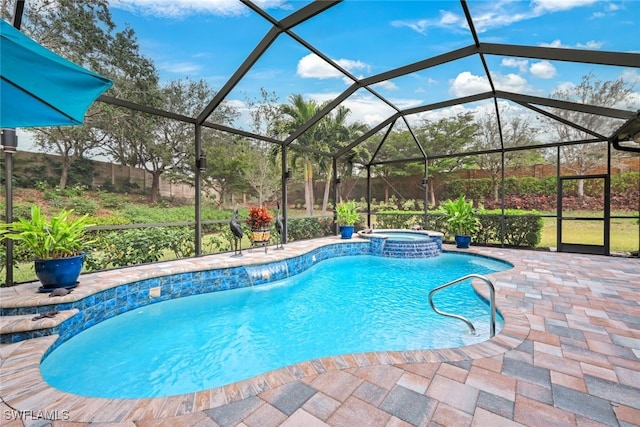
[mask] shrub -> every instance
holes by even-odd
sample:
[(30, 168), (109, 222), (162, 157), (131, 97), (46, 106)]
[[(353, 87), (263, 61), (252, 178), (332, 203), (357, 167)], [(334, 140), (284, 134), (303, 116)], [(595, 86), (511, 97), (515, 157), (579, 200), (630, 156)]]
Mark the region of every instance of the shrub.
[(95, 215), (99, 207), (97, 203), (92, 200), (78, 196), (74, 196), (69, 199), (65, 204), (67, 208), (75, 211), (76, 213), (84, 215), (84, 214)]
[(127, 219), (121, 216), (115, 215), (110, 215), (108, 216), (101, 216), (92, 218), (92, 221), (98, 226), (121, 225), (126, 225), (131, 223)]
[[(507, 246), (522, 247), (534, 247), (539, 244), (544, 223), (543, 218), (536, 215), (536, 211), (505, 210), (505, 220), (504, 243)], [(479, 216), (481, 225), (478, 231), (474, 236), (474, 240), (478, 243), (485, 244), (500, 244), (500, 237), (502, 233), (501, 212), (497, 210), (493, 211), (483, 211)]]
[(186, 227), (175, 228), (171, 227), (132, 229), (114, 231), (100, 234), (99, 241), (96, 246), (98, 250), (91, 253), (87, 259), (87, 266), (88, 270), (104, 269), (110, 267), (123, 267), (158, 261), (167, 250), (171, 250), (176, 257), (185, 257), (193, 255), (195, 248), (193, 237), (193, 231)]
[(301, 240), (319, 237), (329, 236), (334, 234), (333, 221), (330, 217), (297, 217), (293, 218), (288, 218), (287, 226), (288, 230), (287, 236), (289, 241)]
[(98, 193), (99, 199), (103, 207), (109, 209), (120, 209), (125, 205), (125, 200), (121, 196), (108, 192), (102, 191)]
[[(505, 228), (504, 245), (518, 247), (534, 247), (539, 244), (544, 223), (543, 218), (536, 215), (536, 211), (505, 210)], [(478, 211), (477, 214), (480, 224), (472, 235), (474, 242), (481, 244), (501, 244), (502, 226), (500, 209), (492, 211)], [(423, 224), (424, 212), (386, 211), (377, 213), (377, 228), (395, 228), (406, 229), (415, 224)], [(429, 211), (426, 229), (443, 232), (446, 240), (452, 241), (454, 236), (448, 234), (447, 216), (441, 211)]]
[(381, 211), (376, 213), (376, 228), (389, 229), (402, 229), (409, 228), (416, 224), (422, 225), (424, 221), (424, 213), (417, 211)]

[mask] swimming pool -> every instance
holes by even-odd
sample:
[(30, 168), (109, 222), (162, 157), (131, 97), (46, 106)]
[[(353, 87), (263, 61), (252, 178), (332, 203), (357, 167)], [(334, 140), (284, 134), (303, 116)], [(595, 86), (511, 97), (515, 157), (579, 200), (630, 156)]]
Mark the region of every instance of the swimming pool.
[(430, 310), (427, 298), (429, 289), (470, 272), (485, 274), (510, 268), (508, 264), (483, 257), (446, 253), (439, 257), (424, 259), (392, 259), (366, 255), (335, 258), (320, 262), (302, 273), (270, 284), (181, 298), (143, 307), (102, 322), (75, 336), (49, 354), (41, 364), (42, 375), (49, 384), (64, 391), (86, 396), (132, 398), (166, 396), (202, 390), (242, 380), (292, 363), (335, 355), (365, 352), (453, 347), (471, 344), (488, 339), (488, 307), (469, 286), (461, 285), (436, 295), (436, 304), (445, 311), (462, 312), (477, 326), (479, 336), (471, 336), (462, 322), (436, 315)]

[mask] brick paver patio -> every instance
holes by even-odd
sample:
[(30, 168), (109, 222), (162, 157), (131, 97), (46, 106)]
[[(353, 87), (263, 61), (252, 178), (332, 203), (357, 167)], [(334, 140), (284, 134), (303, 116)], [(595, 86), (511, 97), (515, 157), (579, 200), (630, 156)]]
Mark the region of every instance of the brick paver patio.
[[(38, 379), (36, 354), (52, 342), (36, 343), (40, 339), (0, 346), (3, 425), (48, 425), (27, 418), (9, 420), (12, 408), (54, 408), (64, 397), (69, 420), (52, 421), (53, 426), (107, 425), (112, 426), (349, 426), (558, 426), (623, 426), (640, 425), (640, 259), (632, 259), (492, 248), (471, 248), (471, 252), (498, 257), (514, 263), (515, 269), (491, 275), (496, 285), (498, 309), (507, 314), (504, 330), (494, 340), (469, 348), (430, 352), (376, 353), (322, 359), (264, 375), (260, 380), (173, 398), (124, 400), (92, 399), (69, 395), (55, 398)], [(31, 380), (13, 383), (17, 370), (33, 370)]]

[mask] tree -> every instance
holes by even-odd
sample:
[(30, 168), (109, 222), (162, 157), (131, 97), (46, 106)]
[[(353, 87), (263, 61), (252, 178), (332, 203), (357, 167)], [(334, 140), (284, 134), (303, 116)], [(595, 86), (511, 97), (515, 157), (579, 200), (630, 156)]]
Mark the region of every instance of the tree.
[(203, 139), (203, 147), (206, 147), (207, 153), (208, 166), (206, 171), (202, 173), (203, 187), (206, 189), (213, 189), (218, 193), (219, 197), (218, 206), (222, 207), (225, 204), (234, 204), (234, 191), (246, 192), (249, 188), (249, 184), (243, 172), (251, 169), (249, 157), (246, 154), (251, 151), (248, 142), (228, 134), (221, 134), (212, 132), (208, 132), (208, 136)]
[[(273, 154), (280, 150), (275, 150), (272, 143), (256, 140), (247, 143), (245, 149), (245, 159), (248, 165), (242, 172), (247, 184), (257, 193), (260, 205), (275, 195), (280, 187), (281, 169)], [(280, 110), (279, 101), (276, 94), (260, 88), (260, 100), (246, 100), (249, 111), (251, 128), (254, 133), (268, 137), (277, 137), (276, 128)]]
[[(322, 145), (315, 147), (326, 151), (331, 152), (341, 148), (349, 142), (362, 135), (367, 129), (365, 124), (358, 122), (347, 124), (347, 119), (350, 111), (347, 107), (339, 106), (322, 118), (318, 125), (318, 138)], [(318, 159), (321, 173), (325, 175), (325, 186), (322, 207), (322, 214), (325, 215), (327, 210), (333, 169), (333, 164), (327, 156), (322, 156)], [(323, 109), (324, 103), (321, 107)]]
[[(194, 143), (194, 128), (192, 124), (157, 116), (153, 121), (153, 132), (147, 137), (134, 141), (134, 149), (139, 165), (152, 175), (151, 201), (156, 201), (160, 196), (159, 188), (160, 178), (163, 173), (170, 172), (173, 180), (180, 181), (193, 182), (195, 162)], [(214, 97), (215, 93), (204, 80), (194, 81), (187, 78), (170, 82), (161, 88), (162, 108), (166, 110), (192, 117), (196, 116), (207, 104)], [(221, 123), (230, 122), (236, 114), (234, 109), (223, 105), (212, 113), (212, 120)], [(215, 144), (216, 132), (208, 129), (203, 135), (203, 148), (208, 148), (205, 141), (209, 141), (209, 147)]]
[[(474, 139), (478, 131), (478, 124), (474, 121), (473, 112), (460, 113), (454, 117), (441, 119), (435, 122), (425, 120), (417, 132), (425, 150), (427, 152), (429, 177), (432, 177), (434, 173), (451, 172), (470, 163), (469, 159), (459, 156), (434, 159), (428, 157), (432, 155), (452, 155), (462, 153), (473, 145)], [(433, 183), (433, 179), (429, 179), (430, 204), (436, 205), (435, 193)]]
[(62, 160), (59, 186), (62, 190), (66, 187), (70, 170), (74, 161), (85, 158), (87, 153), (99, 147), (103, 142), (105, 138), (105, 134), (98, 129), (90, 126), (78, 126), (76, 127), (56, 127), (42, 128), (35, 133), (35, 140), (38, 145), (47, 151), (59, 154)]
[[(552, 92), (551, 97), (562, 100), (604, 107), (612, 107), (625, 106), (628, 110), (632, 108), (633, 85), (626, 82), (621, 78), (611, 81), (604, 81), (596, 80), (594, 74), (592, 72), (583, 76), (579, 85), (566, 88), (559, 88)], [(562, 146), (560, 152), (565, 168), (571, 170), (577, 175), (583, 175), (600, 162), (606, 154), (601, 144), (578, 144)], [(564, 119), (606, 136), (610, 134), (617, 128), (615, 120), (604, 116), (582, 113), (577, 111), (554, 108), (552, 113)], [(561, 142), (584, 140), (592, 137), (577, 129), (549, 118), (548, 122)], [(584, 183), (581, 178), (578, 182), (578, 195), (581, 201), (584, 197)]]
[[(485, 150), (500, 149), (503, 142), (505, 147), (509, 147), (533, 145), (539, 129), (533, 126), (528, 118), (515, 115), (507, 115), (506, 110), (502, 108), (500, 116), (502, 126), (498, 127), (498, 116), (494, 114), (486, 114), (477, 118), (478, 130), (475, 141), (475, 148), (479, 151)], [(502, 156), (499, 152), (476, 155), (475, 161), (479, 168), (489, 172), (491, 176), (494, 197), (494, 201), (498, 202), (500, 198), (500, 182), (498, 178), (502, 171)], [(531, 163), (533, 154), (529, 151), (511, 151), (504, 153), (505, 161), (512, 166), (519, 166)], [(500, 138), (500, 127), (502, 131), (502, 142)]]
[[(280, 107), (280, 113), (284, 116), (279, 119), (276, 125), (276, 132), (280, 135), (286, 135), (290, 134), (312, 118), (319, 110), (318, 104), (313, 100), (305, 101), (301, 94), (294, 94), (289, 97), (289, 104), (282, 104)], [(303, 165), (305, 204), (309, 216), (313, 215), (314, 200), (313, 189), (313, 160), (311, 155), (305, 151), (297, 151), (293, 149), (294, 154), (292, 157), (293, 164), (301, 160)], [(315, 146), (316, 138), (315, 132), (319, 129), (317, 123), (305, 132), (296, 139), (301, 146), (313, 148)]]
[[(158, 82), (152, 64), (139, 53), (134, 31), (126, 27), (123, 31), (115, 32), (115, 25), (112, 21), (107, 1), (93, 0), (79, 2), (71, 0), (50, 0), (31, 3), (26, 10), (23, 26), (24, 31), (45, 46), (72, 61), (108, 77), (116, 83), (109, 93), (114, 94), (123, 82), (150, 80), (153, 86)], [(114, 125), (107, 112), (112, 109), (104, 104), (95, 103), (90, 109), (86, 116), (84, 125), (80, 127), (66, 127), (39, 129), (35, 130), (35, 141), (44, 151), (54, 152), (62, 157), (62, 170), (59, 184), (61, 188), (65, 188), (69, 171), (74, 161), (83, 158), (92, 152), (97, 152), (104, 144), (107, 137), (106, 131)]]
[[(409, 157), (415, 157), (421, 154), (417, 144), (412, 135), (408, 130), (397, 130), (390, 132), (373, 161), (380, 162), (403, 159)], [(404, 176), (420, 173), (423, 169), (423, 165), (415, 163), (385, 163), (374, 167), (376, 168), (372, 169), (372, 175), (380, 178), (385, 183), (384, 188), (384, 202), (388, 204), (391, 190), (395, 191), (401, 199), (405, 199), (404, 195), (400, 193), (392, 186), (389, 178), (393, 175)], [(365, 145), (371, 153), (378, 149), (380, 142), (377, 138), (371, 138)]]

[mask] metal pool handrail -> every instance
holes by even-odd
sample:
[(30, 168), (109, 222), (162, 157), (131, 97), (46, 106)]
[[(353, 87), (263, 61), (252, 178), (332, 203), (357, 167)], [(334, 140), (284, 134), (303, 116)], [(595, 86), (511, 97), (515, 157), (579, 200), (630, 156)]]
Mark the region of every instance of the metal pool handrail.
[(465, 317), (454, 314), (443, 312), (436, 308), (433, 302), (433, 295), (439, 291), (469, 279), (477, 278), (483, 281), (488, 285), (490, 293), (490, 337), (494, 337), (495, 335), (496, 312), (495, 305), (495, 288), (492, 282), (484, 276), (477, 274), (470, 274), (432, 289), (429, 294), (429, 303), (432, 309), (438, 314), (458, 319), (466, 323), (472, 335), (476, 334), (475, 326), (467, 319)]

